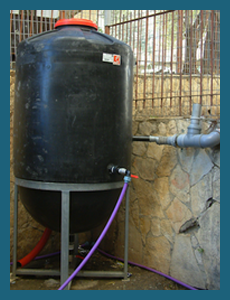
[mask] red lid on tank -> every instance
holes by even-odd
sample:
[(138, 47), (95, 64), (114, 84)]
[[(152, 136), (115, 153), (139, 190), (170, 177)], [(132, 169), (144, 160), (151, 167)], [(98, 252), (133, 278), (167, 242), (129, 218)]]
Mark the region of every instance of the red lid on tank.
[(84, 26), (91, 27), (97, 30), (98, 28), (97, 24), (90, 20), (84, 19), (70, 18), (72, 19), (61, 19), (56, 22), (55, 27), (56, 28), (61, 26), (76, 25), (80, 25)]

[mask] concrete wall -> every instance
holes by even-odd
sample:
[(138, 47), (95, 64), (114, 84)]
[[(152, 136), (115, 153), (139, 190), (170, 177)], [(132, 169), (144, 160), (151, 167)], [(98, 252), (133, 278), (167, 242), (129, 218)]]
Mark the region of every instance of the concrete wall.
[[(132, 179), (130, 193), (130, 221), (129, 244), (129, 260), (140, 263), (170, 275), (195, 287), (211, 289), (219, 289), (220, 283), (219, 279), (220, 273), (220, 149), (177, 149), (170, 146), (159, 145), (152, 143), (134, 142), (132, 156), (132, 173), (138, 175), (140, 179)], [(133, 119), (133, 135), (169, 135), (186, 132), (189, 121), (183, 118), (156, 118), (153, 111), (146, 110), (134, 110)], [(45, 228), (32, 219), (19, 201), (19, 208), (18, 257), (21, 258), (34, 248)], [(122, 258), (124, 249), (124, 203), (101, 245), (103, 249)], [(11, 70), (10, 77), (10, 222), (10, 237), (11, 241), (10, 250), (12, 261), (13, 213), (14, 179), (12, 165), (12, 151), (14, 82), (14, 72)], [(47, 253), (59, 250), (60, 238), (59, 233), (53, 233), (43, 252)], [(91, 238), (91, 233), (88, 232), (80, 235), (80, 242)], [(203, 131), (210, 125), (203, 122)], [(99, 232), (101, 227), (94, 231), (94, 237)]]

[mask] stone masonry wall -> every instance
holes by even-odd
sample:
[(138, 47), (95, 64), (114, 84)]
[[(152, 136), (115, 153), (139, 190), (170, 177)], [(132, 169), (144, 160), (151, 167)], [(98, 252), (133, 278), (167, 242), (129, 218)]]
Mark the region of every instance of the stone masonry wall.
[[(132, 179), (130, 193), (129, 248), (129, 260), (155, 269), (193, 286), (198, 288), (214, 290), (220, 288), (220, 148), (210, 149), (195, 149), (191, 148), (183, 149), (175, 148), (171, 146), (145, 142), (133, 142), (132, 159), (132, 173), (138, 175), (140, 179)], [(150, 118), (142, 112), (133, 116), (133, 135), (147, 135), (166, 136), (186, 132), (190, 122), (182, 118), (172, 119), (162, 119)], [(123, 203), (116, 219), (101, 246), (105, 250), (119, 257), (124, 257), (124, 216), (125, 208)], [(203, 123), (203, 132), (210, 125)]]

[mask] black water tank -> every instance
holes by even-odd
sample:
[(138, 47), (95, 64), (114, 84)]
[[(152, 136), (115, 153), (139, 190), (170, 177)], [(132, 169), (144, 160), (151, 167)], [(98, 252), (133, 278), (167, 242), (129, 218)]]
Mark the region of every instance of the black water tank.
[(133, 54), (131, 48), (124, 43), (110, 36), (97, 31), (97, 25), (91, 21), (85, 20), (71, 19), (58, 21), (54, 30), (33, 36), (19, 43), (16, 65), (15, 101), (14, 116), (14, 172), (16, 178), (32, 185), (19, 186), (20, 199), (29, 212), (39, 223), (56, 231), (60, 231), (60, 218), (61, 192), (34, 188), (33, 184), (46, 183), (83, 185), (91, 188), (80, 192), (70, 192), (70, 232), (75, 233), (89, 230), (103, 223), (110, 215), (121, 190), (122, 175), (110, 175), (107, 168), (110, 163), (130, 169), (131, 163), (132, 117)]

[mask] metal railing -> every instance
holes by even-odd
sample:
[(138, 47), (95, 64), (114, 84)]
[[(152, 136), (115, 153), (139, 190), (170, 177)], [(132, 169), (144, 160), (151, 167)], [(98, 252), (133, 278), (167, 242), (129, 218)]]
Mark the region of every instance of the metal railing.
[(191, 114), (193, 103), (200, 103), (203, 107), (203, 114), (220, 116), (220, 11), (214, 10), (133, 10), (130, 11), (112, 10), (112, 19), (109, 32), (112, 36), (124, 41), (132, 47), (135, 57), (135, 77), (134, 100), (134, 110), (138, 110), (146, 108), (152, 109), (156, 115), (178, 115), (178, 116)]
[(74, 18), (72, 17), (90, 19), (97, 23), (99, 31), (104, 32), (104, 11), (100, 10), (10, 10), (10, 67), (14, 70), (14, 63), (16, 59), (17, 53), (17, 47), (20, 42), (25, 39), (33, 35), (50, 30), (54, 29), (54, 25), (59, 19), (68, 18)]

